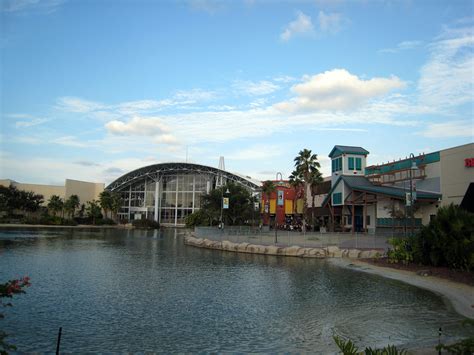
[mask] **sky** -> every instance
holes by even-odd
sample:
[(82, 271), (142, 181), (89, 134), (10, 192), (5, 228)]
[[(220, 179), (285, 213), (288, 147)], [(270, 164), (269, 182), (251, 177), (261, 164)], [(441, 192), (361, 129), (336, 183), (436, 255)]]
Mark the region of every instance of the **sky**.
[(295, 155), (306, 148), (317, 154), (323, 175), (330, 175), (329, 153), (335, 144), (361, 146), (369, 151), (368, 164), (376, 164), (474, 142), (473, 94), (474, 62), (473, 47), (474, 3), (469, 0), (334, 0), (288, 1), (254, 0), (230, 1), (208, 0), (155, 1), (147, 0), (1, 0), (0, 5), (0, 177), (25, 183), (64, 184), (65, 178), (109, 183), (127, 172), (156, 163), (184, 161), (217, 167), (220, 156), (224, 156), (226, 170), (262, 180), (274, 179), (279, 171), (285, 179), (292, 173)]

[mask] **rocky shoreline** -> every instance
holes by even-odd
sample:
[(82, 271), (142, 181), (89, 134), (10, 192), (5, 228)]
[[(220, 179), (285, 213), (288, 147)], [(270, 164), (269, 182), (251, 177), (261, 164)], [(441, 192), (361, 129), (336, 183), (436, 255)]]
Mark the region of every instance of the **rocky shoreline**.
[(342, 249), (336, 246), (332, 246), (317, 248), (304, 247), (296, 246), (282, 247), (274, 245), (259, 245), (247, 243), (236, 243), (228, 241), (217, 241), (204, 238), (199, 238), (189, 235), (184, 238), (184, 243), (191, 246), (210, 249), (246, 253), (279, 256), (286, 256), (310, 258), (348, 258), (352, 259), (365, 258), (374, 258), (379, 257), (383, 254), (383, 250), (372, 249), (368, 250), (352, 249)]

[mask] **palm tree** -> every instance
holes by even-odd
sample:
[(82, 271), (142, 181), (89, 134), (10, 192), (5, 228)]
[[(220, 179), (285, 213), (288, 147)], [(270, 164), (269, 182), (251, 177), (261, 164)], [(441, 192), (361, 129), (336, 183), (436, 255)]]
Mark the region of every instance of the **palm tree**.
[(113, 199), (111, 191), (105, 190), (104, 191), (100, 193), (99, 198), (100, 207), (104, 210), (105, 214), (105, 218), (108, 218), (108, 211), (111, 210), (112, 210), (112, 205)]
[(75, 213), (75, 210), (79, 207), (80, 203), (79, 197), (76, 195), (71, 195), (66, 201), (65, 200), (64, 207), (68, 214), (70, 218), (74, 217)]
[(122, 199), (119, 193), (115, 192), (112, 192), (111, 195), (111, 211), (115, 220), (117, 220), (117, 214), (118, 212), (122, 206)]
[[(262, 193), (266, 196), (269, 204), (271, 194), (276, 191), (276, 187), (273, 181), (269, 180), (265, 181), (264, 181), (262, 185)], [(270, 225), (270, 216), (269, 218), (270, 212), (270, 208), (268, 208), (267, 215), (267, 217), (269, 225)]]
[(312, 173), (310, 182), (311, 200), (311, 222), (314, 228), (314, 215), (315, 203), (314, 199), (317, 193), (317, 189), (319, 185), (323, 182), (322, 174), (317, 170), (316, 170)]
[(64, 204), (62, 199), (57, 195), (52, 195), (49, 200), (47, 206), (49, 210), (53, 213), (53, 216), (56, 216), (56, 213), (63, 210)]
[(298, 155), (294, 158), (295, 166), (295, 171), (292, 173), (293, 179), (298, 179), (302, 182), (304, 187), (303, 196), (303, 232), (306, 228), (307, 200), (307, 195), (309, 188), (312, 184), (312, 180), (317, 179), (317, 177), (321, 175), (319, 171), (320, 165), (317, 159), (317, 154), (312, 154), (312, 150), (305, 149), (300, 151)]

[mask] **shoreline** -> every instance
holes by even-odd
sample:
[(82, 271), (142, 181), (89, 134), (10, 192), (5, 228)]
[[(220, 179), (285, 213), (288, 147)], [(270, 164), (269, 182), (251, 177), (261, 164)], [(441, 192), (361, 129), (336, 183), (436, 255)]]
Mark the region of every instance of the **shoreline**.
[(116, 225), (74, 225), (76, 226), (68, 225), (50, 225), (30, 224), (0, 224), (0, 229), (19, 228), (63, 228), (86, 229), (132, 229), (132, 226), (127, 226), (118, 224)]
[(460, 283), (433, 276), (422, 276), (418, 275), (414, 272), (377, 266), (360, 260), (343, 258), (333, 258), (328, 260), (334, 265), (353, 270), (372, 274), (400, 281), (421, 288), (431, 291), (441, 296), (451, 304), (456, 312), (467, 318), (474, 319), (474, 287)]

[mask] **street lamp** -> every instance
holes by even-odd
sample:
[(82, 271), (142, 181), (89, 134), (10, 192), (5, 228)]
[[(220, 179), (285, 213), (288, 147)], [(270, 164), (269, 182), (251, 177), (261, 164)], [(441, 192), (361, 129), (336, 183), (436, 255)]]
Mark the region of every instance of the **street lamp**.
[(411, 166), (409, 170), (410, 170), (410, 203), (411, 231), (410, 235), (413, 236), (414, 228), (414, 197), (415, 197), (416, 200), (416, 191), (414, 196), (413, 182), (413, 175), (418, 169), (415, 159), (414, 153), (410, 153)]
[[(223, 217), (224, 199), (224, 187), (222, 187), (221, 192), (221, 203), (220, 220), (220, 226), (222, 230), (224, 227), (223, 221)], [(230, 192), (228, 188), (227, 188), (225, 192), (225, 193), (227, 196)]]

